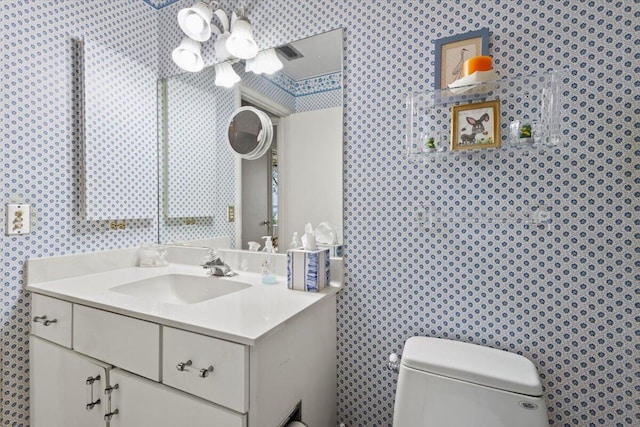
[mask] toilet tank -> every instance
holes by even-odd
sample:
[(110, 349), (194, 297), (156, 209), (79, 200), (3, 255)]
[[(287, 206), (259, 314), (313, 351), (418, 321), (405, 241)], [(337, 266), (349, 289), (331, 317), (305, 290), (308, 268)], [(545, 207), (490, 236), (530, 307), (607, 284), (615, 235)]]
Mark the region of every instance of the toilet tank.
[(435, 338), (413, 337), (406, 341), (399, 372), (392, 427), (548, 427), (548, 417), (539, 376), (533, 363), (524, 357), (508, 352), (472, 344)]

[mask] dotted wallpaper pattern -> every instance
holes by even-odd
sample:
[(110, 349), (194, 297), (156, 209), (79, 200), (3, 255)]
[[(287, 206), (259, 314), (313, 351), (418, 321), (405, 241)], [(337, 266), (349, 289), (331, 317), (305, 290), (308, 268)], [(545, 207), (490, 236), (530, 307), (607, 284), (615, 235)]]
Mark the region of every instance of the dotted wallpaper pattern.
[[(0, 158), (0, 184), (3, 204), (16, 194), (33, 205), (32, 233), (24, 237), (4, 236), (4, 214), (0, 216), (3, 227), (0, 234), (2, 287), (1, 298), (2, 322), (0, 364), (0, 426), (29, 426), (29, 409), (28, 334), (31, 316), (30, 295), (23, 291), (25, 259), (139, 246), (144, 243), (158, 241), (158, 220), (155, 214), (149, 219), (126, 220), (126, 230), (110, 231), (109, 221), (88, 221), (84, 219), (81, 195), (83, 186), (82, 175), (82, 113), (79, 53), (72, 39), (90, 38), (113, 51), (117, 51), (153, 67), (152, 75), (157, 75), (157, 12), (140, 0), (98, 2), (90, 0), (58, 1), (20, 0), (3, 0), (0, 4), (0, 34), (2, 73), (0, 88), (2, 152)], [(149, 104), (139, 106), (138, 116), (142, 122), (155, 126), (156, 100), (154, 95)], [(145, 191), (152, 200), (157, 200), (157, 186), (153, 185)]]
[(216, 215), (216, 196), (217, 190), (220, 184), (217, 180), (216, 162), (217, 153), (225, 145), (216, 143), (217, 127), (225, 128), (224, 118), (217, 115), (217, 100), (218, 90), (214, 83), (215, 75), (211, 67), (200, 72), (176, 76), (166, 80), (165, 104), (166, 112), (166, 129), (164, 129), (165, 159), (165, 207), (164, 212), (167, 217), (204, 217)]
[[(159, 242), (164, 243), (202, 239), (213, 236), (231, 236), (231, 245), (235, 244), (235, 223), (226, 221), (227, 205), (235, 205), (235, 159), (230, 151), (226, 149), (226, 126), (217, 126), (219, 117), (230, 117), (234, 109), (236, 95), (233, 89), (220, 88), (213, 85), (211, 95), (215, 100), (215, 120), (212, 120), (212, 146), (216, 150), (212, 153), (214, 161), (213, 166), (208, 169), (209, 177), (200, 185), (189, 184), (185, 181), (177, 181), (174, 193), (186, 203), (181, 207), (194, 206), (184, 199), (186, 194), (193, 198), (201, 198), (200, 204), (207, 209), (196, 214), (190, 209), (178, 212), (178, 216), (170, 217), (166, 215), (167, 179), (165, 173), (166, 145), (159, 146), (159, 176), (160, 194), (159, 211), (161, 215), (159, 227)], [(197, 73), (183, 77), (187, 80), (193, 79), (204, 84)], [(184, 217), (195, 217), (196, 224), (187, 224)], [(177, 106), (176, 110), (185, 111), (190, 111), (191, 106)], [(164, 141), (164, 128), (160, 125), (159, 130), (160, 139)], [(159, 116), (158, 123), (162, 123), (163, 118)], [(198, 175), (200, 180), (206, 178), (202, 175)], [(187, 167), (193, 168), (194, 164)]]
[[(157, 216), (156, 173), (157, 136), (155, 123), (148, 120), (148, 115), (140, 114), (157, 99), (155, 81), (157, 73), (157, 64), (152, 58), (151, 64), (145, 63), (144, 52), (132, 56), (96, 42), (90, 36), (83, 39), (82, 65), (83, 69), (83, 143), (85, 217), (90, 220), (152, 218)], [(104, 113), (111, 110), (111, 114)]]
[[(640, 422), (640, 361), (638, 357), (640, 257), (640, 173), (639, 124), (640, 14), (635, 0), (440, 1), (307, 1), (258, 0), (246, 2), (260, 48), (265, 48), (340, 27), (345, 27), (345, 201), (346, 287), (338, 301), (338, 420), (349, 426), (391, 426), (396, 375), (383, 367), (389, 352), (399, 352), (409, 336), (424, 335), (477, 343), (524, 355), (533, 361), (540, 372), (551, 426), (637, 426)], [(147, 37), (127, 27), (133, 20), (121, 18), (127, 12), (139, 17), (136, 25), (157, 33), (160, 76), (177, 73), (169, 55), (180, 39), (165, 13), (173, 15), (191, 1), (182, 0), (157, 12), (144, 2), (45, 2), (8, 0), (2, 3), (3, 70), (3, 190), (5, 198), (22, 191), (38, 208), (37, 233), (20, 239), (3, 237), (2, 425), (28, 426), (28, 381), (26, 345), (29, 316), (28, 300), (21, 290), (23, 261), (28, 257), (132, 246), (148, 239), (147, 229), (158, 226), (141, 222), (123, 234), (111, 234), (99, 223), (85, 223), (74, 219), (76, 178), (72, 99), (65, 90), (72, 85), (69, 47), (59, 34), (66, 28), (93, 29), (117, 44), (121, 38)], [(430, 88), (433, 80), (433, 40), (483, 27), (491, 29), (490, 51), (501, 76), (568, 67), (573, 70), (566, 107), (570, 114), (564, 127), (572, 136), (570, 149), (541, 152), (484, 151), (409, 164), (404, 157), (405, 94)], [(504, 224), (445, 223), (421, 233), (412, 217), (419, 202), (444, 208), (485, 209), (536, 204), (541, 201), (551, 208), (553, 223), (545, 229)], [(212, 47), (204, 46), (205, 63), (213, 63)], [(157, 30), (147, 11), (160, 15)], [(227, 11), (239, 6), (239, 2), (222, 2)]]
[[(268, 1), (250, 5), (257, 39), (265, 47), (342, 26), (346, 27), (346, 86), (345, 226), (347, 285), (339, 305), (338, 419), (351, 426), (390, 425), (396, 377), (383, 367), (389, 352), (400, 351), (408, 336), (429, 335), (479, 343), (525, 355), (535, 363), (541, 373), (552, 425), (635, 425), (638, 421), (637, 357), (633, 342), (638, 330), (635, 317), (638, 275), (637, 190), (638, 153), (632, 135), (637, 121), (637, 87), (633, 85), (639, 59), (629, 47), (638, 42), (629, 29), (637, 27), (638, 17), (632, 2), (609, 2), (601, 6), (586, 2), (365, 2), (322, 2), (304, 3)], [(491, 28), (491, 51), (501, 76), (566, 67), (585, 71), (571, 76), (570, 121), (563, 125), (571, 134), (571, 149), (542, 153), (484, 152), (440, 158), (421, 164), (408, 164), (403, 155), (405, 125), (404, 94), (431, 88), (433, 76), (433, 40), (482, 27)], [(426, 233), (419, 232), (412, 221), (414, 208), (421, 202), (447, 208), (501, 208), (537, 204), (540, 199), (552, 208), (554, 223), (545, 230), (509, 225), (447, 224)], [(620, 236), (618, 243), (606, 236)]]

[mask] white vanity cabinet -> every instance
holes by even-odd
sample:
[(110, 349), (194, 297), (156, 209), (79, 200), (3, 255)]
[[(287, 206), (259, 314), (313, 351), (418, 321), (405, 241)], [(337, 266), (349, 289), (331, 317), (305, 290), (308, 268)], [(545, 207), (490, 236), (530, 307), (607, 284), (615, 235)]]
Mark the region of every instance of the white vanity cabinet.
[(189, 395), (110, 366), (32, 335), (30, 342), (31, 358), (31, 427), (131, 427), (175, 427), (179, 426), (202, 427), (242, 427), (246, 425), (245, 416), (208, 403)]
[(336, 295), (331, 293), (250, 342), (235, 342), (198, 332), (134, 317), (135, 313), (125, 315), (33, 293), (34, 315), (59, 320), (53, 323), (36, 322), (31, 334), (31, 427), (277, 427), (296, 417), (312, 427), (336, 425)]

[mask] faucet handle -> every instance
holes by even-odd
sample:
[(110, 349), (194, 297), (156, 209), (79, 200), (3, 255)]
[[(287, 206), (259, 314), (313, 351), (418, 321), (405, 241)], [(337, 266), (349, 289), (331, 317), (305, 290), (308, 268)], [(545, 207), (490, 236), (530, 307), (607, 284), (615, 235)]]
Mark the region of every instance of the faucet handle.
[(213, 261), (219, 258), (216, 250), (212, 248), (208, 248), (203, 258), (203, 264), (209, 262)]

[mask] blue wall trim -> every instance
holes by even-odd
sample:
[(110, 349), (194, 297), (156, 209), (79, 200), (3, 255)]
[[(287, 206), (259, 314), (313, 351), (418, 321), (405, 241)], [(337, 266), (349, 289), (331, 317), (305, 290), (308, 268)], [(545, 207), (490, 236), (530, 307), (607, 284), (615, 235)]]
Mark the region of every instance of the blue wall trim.
[(145, 3), (157, 10), (159, 10), (163, 8), (171, 5), (179, 1), (180, 0), (165, 0), (162, 5), (159, 6), (153, 3), (152, 0), (141, 0)]

